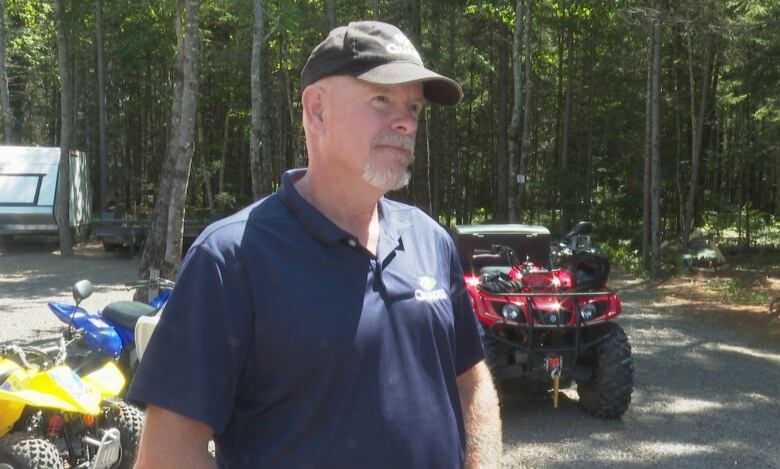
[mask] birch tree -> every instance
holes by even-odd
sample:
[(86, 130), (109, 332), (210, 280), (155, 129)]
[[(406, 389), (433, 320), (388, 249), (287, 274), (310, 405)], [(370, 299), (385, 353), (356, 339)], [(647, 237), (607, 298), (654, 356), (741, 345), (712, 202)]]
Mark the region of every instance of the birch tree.
[[(186, 0), (177, 0), (174, 25), (177, 39), (177, 56), (173, 73), (174, 78), (173, 89), (173, 95), (170, 114), (169, 129), (166, 150), (160, 174), (158, 188), (153, 212), (150, 221), (149, 231), (144, 242), (144, 247), (139, 272), (139, 277), (148, 278), (151, 270), (157, 270), (163, 277), (162, 266), (165, 257), (166, 239), (168, 231), (168, 216), (174, 168), (177, 158), (177, 147), (181, 126), (181, 100), (182, 100), (184, 52), (185, 43), (182, 25), (182, 16)], [(140, 289), (136, 291), (135, 300), (144, 297)], [(173, 279), (172, 275), (167, 277)]]
[[(199, 41), (198, 26), (199, 0), (178, 0), (176, 13), (177, 53), (174, 87), (174, 93), (170, 118), (170, 129), (167, 146), (167, 152), (161, 172), (159, 187), (149, 231), (145, 243), (139, 274), (143, 277), (148, 277), (150, 269), (159, 269), (160, 275), (170, 279), (174, 279), (180, 265), (185, 203), (194, 145), (194, 131), (198, 84), (197, 65)], [(182, 26), (183, 15), (186, 20)]]
[(199, 32), (199, 0), (186, 0), (185, 5), (186, 16), (183, 51), (180, 126), (177, 145), (168, 215), (166, 244), (163, 264), (160, 271), (170, 278), (176, 277), (181, 261), (186, 197), (194, 150), (195, 136), (195, 124), (199, 81), (198, 72)]

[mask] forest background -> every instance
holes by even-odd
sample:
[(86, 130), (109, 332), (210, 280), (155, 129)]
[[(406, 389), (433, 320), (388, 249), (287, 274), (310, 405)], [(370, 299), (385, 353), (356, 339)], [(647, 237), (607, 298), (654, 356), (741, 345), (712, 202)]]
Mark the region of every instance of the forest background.
[[(229, 213), (276, 189), (282, 170), (307, 164), (300, 115), (299, 73), (312, 48), (336, 25), (359, 19), (379, 19), (399, 25), (417, 46), (427, 66), (461, 82), (466, 97), (457, 108), (428, 107), (419, 130), (411, 185), (390, 196), (417, 205), (445, 225), (490, 222), (519, 222), (545, 225), (561, 235), (580, 219), (592, 220), (600, 238), (620, 260), (659, 271), (662, 240), (677, 240), (686, 246), (693, 227), (742, 246), (780, 243), (780, 2), (769, 0), (598, 1), (594, 0), (135, 0), (131, 2), (95, 0), (0, 0), (4, 25), (0, 32), (0, 103), (5, 143), (60, 146), (63, 142), (90, 155), (96, 212), (114, 209), (128, 217), (177, 218), (164, 213), (207, 219)], [(178, 141), (186, 156), (171, 159)], [(180, 199), (181, 208), (158, 207)]]

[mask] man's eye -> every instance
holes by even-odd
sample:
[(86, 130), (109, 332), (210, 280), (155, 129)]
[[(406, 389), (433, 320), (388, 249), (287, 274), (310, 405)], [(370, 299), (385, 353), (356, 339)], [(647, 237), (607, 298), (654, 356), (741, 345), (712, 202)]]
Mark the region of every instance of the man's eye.
[(420, 114), (420, 113), (422, 110), (422, 105), (418, 104), (413, 104), (411, 105), (410, 106), (410, 110), (415, 114)]
[(374, 99), (379, 102), (385, 103), (389, 101), (388, 97), (383, 95), (379, 95), (374, 98)]

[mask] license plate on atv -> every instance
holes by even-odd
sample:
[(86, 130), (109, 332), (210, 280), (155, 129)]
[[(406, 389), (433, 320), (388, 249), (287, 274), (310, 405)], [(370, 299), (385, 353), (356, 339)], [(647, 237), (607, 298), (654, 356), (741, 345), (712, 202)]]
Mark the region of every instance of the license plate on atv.
[(106, 431), (101, 440), (95, 457), (92, 463), (89, 467), (91, 469), (109, 469), (113, 467), (121, 460), (122, 450), (120, 439), (120, 432), (113, 428)]

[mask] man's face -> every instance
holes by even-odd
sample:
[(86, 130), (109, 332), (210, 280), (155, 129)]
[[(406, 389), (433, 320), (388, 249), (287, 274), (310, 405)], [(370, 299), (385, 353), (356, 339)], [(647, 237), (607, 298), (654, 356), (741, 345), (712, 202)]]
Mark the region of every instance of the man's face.
[(407, 184), (410, 176), (409, 169), (414, 157), (414, 146), (419, 116), (425, 102), (421, 83), (395, 86), (378, 86), (349, 77), (334, 77), (328, 83), (328, 103), (326, 109), (326, 138), (332, 163), (341, 165), (350, 173), (360, 177), (372, 186), (385, 192), (401, 188)]

